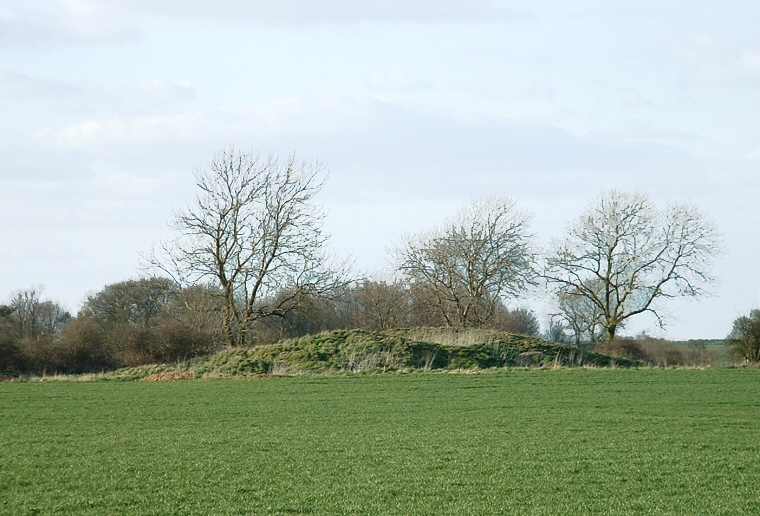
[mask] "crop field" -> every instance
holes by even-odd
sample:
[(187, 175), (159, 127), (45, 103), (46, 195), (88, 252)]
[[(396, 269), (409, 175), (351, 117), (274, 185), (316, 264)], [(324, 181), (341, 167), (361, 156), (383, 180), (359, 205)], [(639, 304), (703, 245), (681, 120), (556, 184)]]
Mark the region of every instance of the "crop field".
[(0, 384), (0, 513), (5, 514), (416, 514), (760, 514), (760, 370), (721, 369), (518, 369), (476, 374), (426, 373), (371, 375), (276, 377), (251, 380), (199, 380), (168, 382), (37, 382)]

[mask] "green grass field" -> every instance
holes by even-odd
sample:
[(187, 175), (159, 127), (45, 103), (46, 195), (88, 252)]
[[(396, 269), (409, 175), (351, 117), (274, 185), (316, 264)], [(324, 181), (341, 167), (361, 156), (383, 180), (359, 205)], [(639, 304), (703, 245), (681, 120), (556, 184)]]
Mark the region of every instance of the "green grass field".
[(760, 514), (760, 371), (736, 369), (678, 370), (630, 369), (518, 369), (469, 375), (442, 373), (265, 378), (258, 380), (199, 380), (168, 383), (124, 382), (37, 382), (0, 384), (0, 514), (343, 514), (347, 513), (444, 514)]

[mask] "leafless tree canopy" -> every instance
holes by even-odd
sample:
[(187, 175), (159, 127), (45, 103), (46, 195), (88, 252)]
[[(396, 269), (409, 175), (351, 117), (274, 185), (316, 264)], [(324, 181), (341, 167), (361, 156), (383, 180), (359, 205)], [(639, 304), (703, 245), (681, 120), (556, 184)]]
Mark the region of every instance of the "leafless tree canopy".
[(630, 194), (612, 190), (603, 194), (569, 227), (566, 239), (554, 243), (552, 251), (546, 261), (545, 278), (554, 287), (569, 321), (581, 313), (588, 319), (579, 323), (590, 332), (597, 325), (602, 325), (605, 339), (611, 340), (622, 324), (635, 315), (647, 312), (654, 315), (662, 327), (664, 323), (660, 301), (678, 297), (697, 297), (707, 294), (713, 279), (709, 273), (714, 258), (722, 252), (721, 239), (713, 223), (705, 218), (693, 205), (685, 203), (672, 204), (661, 210), (656, 208), (646, 195)]
[(49, 300), (42, 300), (41, 295), (44, 289), (40, 284), (15, 293), (9, 306), (11, 318), (15, 324), (18, 338), (33, 338), (43, 335), (50, 335), (57, 334), (71, 319), (69, 312), (56, 303)]
[(400, 269), (411, 282), (428, 291), (435, 307), (447, 326), (458, 327), (481, 327), (494, 317), (500, 298), (516, 296), (534, 282), (534, 254), (531, 243), (532, 235), (528, 232), (529, 220), (527, 215), (516, 210), (513, 200), (502, 198), (490, 198), (475, 202), (440, 229), (406, 240), (399, 249)]
[(176, 240), (163, 245), (163, 256), (151, 261), (181, 285), (190, 285), (212, 282), (218, 285), (224, 300), (224, 328), (228, 345), (245, 345), (251, 342), (250, 329), (253, 322), (271, 316), (283, 315), (294, 308), (305, 294), (318, 295), (330, 290), (339, 279), (334, 272), (326, 267), (323, 248), (326, 238), (322, 230), (323, 214), (313, 200), (324, 183), (324, 168), (321, 164), (298, 161), (294, 155), (282, 161), (272, 155), (266, 158), (237, 151), (232, 147), (216, 155), (207, 169), (196, 171), (196, 182), (199, 193), (194, 203), (175, 217), (173, 228), (180, 234)]

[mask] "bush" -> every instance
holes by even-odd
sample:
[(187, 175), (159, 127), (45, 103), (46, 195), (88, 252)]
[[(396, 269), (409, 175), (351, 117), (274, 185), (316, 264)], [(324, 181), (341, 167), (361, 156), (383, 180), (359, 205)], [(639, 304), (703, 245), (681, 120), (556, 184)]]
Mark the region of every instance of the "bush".
[(58, 337), (42, 336), (32, 339), (24, 339), (23, 344), (29, 371), (39, 373), (58, 373), (73, 374), (102, 371), (111, 369), (117, 366), (117, 362), (112, 352), (105, 345), (105, 341), (102, 331), (88, 319), (75, 319), (65, 327)]
[(640, 343), (633, 339), (621, 337), (618, 337), (611, 341), (607, 341), (599, 342), (594, 345), (594, 351), (605, 355), (643, 361), (647, 362), (649, 358)]
[(0, 375), (9, 374), (19, 374), (25, 370), (25, 360), (17, 341), (11, 337), (6, 335), (0, 335)]
[(649, 365), (658, 367), (681, 366), (703, 366), (715, 363), (716, 359), (715, 353), (708, 352), (704, 344), (693, 344), (675, 343), (665, 339), (650, 337), (644, 333), (634, 338), (619, 337), (611, 342), (603, 342), (595, 344), (594, 351), (612, 356), (639, 360)]
[(214, 348), (214, 341), (210, 334), (196, 331), (179, 321), (167, 321), (151, 330), (149, 351), (154, 360), (161, 362), (186, 359), (210, 353)]

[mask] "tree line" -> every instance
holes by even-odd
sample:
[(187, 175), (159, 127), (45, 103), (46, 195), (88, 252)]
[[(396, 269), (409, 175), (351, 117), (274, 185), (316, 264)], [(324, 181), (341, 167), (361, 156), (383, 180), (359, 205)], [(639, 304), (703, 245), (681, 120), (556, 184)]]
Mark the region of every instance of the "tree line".
[(648, 312), (664, 327), (663, 306), (670, 298), (701, 296), (710, 292), (712, 261), (724, 251), (718, 228), (691, 203), (673, 203), (660, 208), (644, 194), (610, 190), (599, 195), (567, 228), (566, 235), (541, 253), (530, 227), (531, 217), (506, 196), (478, 199), (438, 227), (403, 239), (393, 250), (397, 273), (393, 280), (357, 279), (348, 264), (336, 261), (326, 251), (327, 236), (323, 230), (324, 213), (315, 199), (325, 182), (325, 167), (322, 163), (242, 152), (231, 146), (217, 154), (206, 167), (195, 170), (197, 197), (170, 222), (176, 238), (159, 244), (145, 260), (152, 273), (145, 278), (117, 283), (89, 296), (75, 318), (52, 302), (40, 300), (40, 288), (20, 292), (0, 308), (0, 369), (76, 372), (192, 357), (224, 347), (249, 346), (330, 329), (361, 328), (380, 330), (396, 327), (443, 326), (454, 328), (490, 328), (535, 335), (541, 330), (535, 315), (529, 309), (506, 307), (540, 291), (553, 297), (557, 308), (545, 336), (573, 344), (613, 340), (630, 319)]
[[(160, 362), (172, 362), (214, 352), (228, 347), (228, 328), (224, 321), (224, 293), (218, 287), (203, 285), (184, 288), (168, 278), (149, 277), (110, 284), (88, 297), (74, 318), (54, 302), (41, 300), (39, 286), (19, 292), (8, 305), (0, 305), (0, 372), (6, 374), (33, 373), (74, 373), (93, 372)], [(401, 281), (391, 282), (362, 280), (339, 287), (328, 296), (302, 295), (297, 306), (290, 307), (279, 315), (258, 319), (248, 327), (248, 345), (273, 343), (285, 338), (297, 337), (329, 330), (360, 328), (376, 331), (398, 328), (444, 326), (446, 320), (427, 304), (429, 300), (420, 291)], [(534, 314), (526, 308), (511, 309), (499, 304), (488, 327), (512, 333), (539, 335), (540, 325)], [(262, 310), (293, 299), (291, 293), (283, 293), (260, 301)]]

